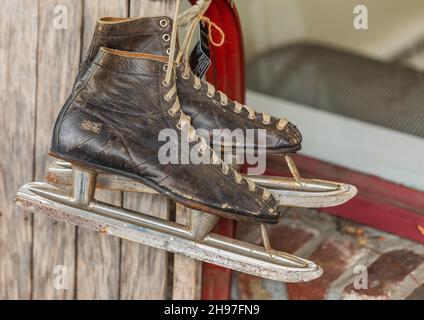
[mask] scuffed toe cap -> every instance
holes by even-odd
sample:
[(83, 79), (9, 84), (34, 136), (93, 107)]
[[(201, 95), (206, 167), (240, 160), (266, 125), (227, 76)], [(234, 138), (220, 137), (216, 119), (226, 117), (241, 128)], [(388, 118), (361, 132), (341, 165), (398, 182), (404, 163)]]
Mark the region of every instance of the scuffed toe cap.
[(279, 217), (283, 214), (282, 210), (274, 196), (271, 196), (268, 200), (264, 200), (264, 204), (259, 214), (260, 217), (264, 219), (269, 220), (268, 223), (275, 224), (273, 223), (278, 223)]
[(283, 130), (279, 130), (278, 134), (277, 132), (272, 134), (277, 134), (279, 135), (279, 139), (275, 146), (273, 146), (273, 149), (300, 149), (303, 139), (302, 135), (296, 126), (291, 123), (288, 123)]

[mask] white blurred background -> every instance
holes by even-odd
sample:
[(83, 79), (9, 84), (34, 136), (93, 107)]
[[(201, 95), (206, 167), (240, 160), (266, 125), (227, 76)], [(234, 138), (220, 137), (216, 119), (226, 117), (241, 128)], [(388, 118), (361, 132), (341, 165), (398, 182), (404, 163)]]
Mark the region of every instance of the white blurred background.
[[(246, 54), (247, 61), (268, 50), (286, 43), (306, 40), (335, 46), (347, 49), (384, 60), (392, 60), (407, 57), (417, 68), (424, 69), (424, 48), (424, 1), (420, 0), (322, 0), (318, 1), (310, 0), (237, 0), (236, 2), (242, 21), (245, 40)], [(369, 29), (358, 31), (352, 26), (355, 15), (353, 11), (356, 5), (364, 5), (368, 7)]]

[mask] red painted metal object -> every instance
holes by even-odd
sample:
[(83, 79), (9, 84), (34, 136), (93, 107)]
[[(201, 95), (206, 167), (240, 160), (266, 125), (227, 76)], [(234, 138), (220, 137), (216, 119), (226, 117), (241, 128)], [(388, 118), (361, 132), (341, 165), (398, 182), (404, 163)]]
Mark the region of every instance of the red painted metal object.
[[(355, 198), (344, 205), (332, 208), (326, 208), (321, 211), (323, 211), (367, 225), (417, 242), (424, 243), (424, 193), (416, 190), (381, 179), (377, 177), (356, 172), (348, 169), (333, 165), (314, 159), (298, 155), (294, 157), (300, 171), (305, 178), (315, 178), (342, 182), (354, 185), (358, 188), (358, 194)], [(275, 157), (271, 157), (268, 162), (267, 168), (268, 168), (267, 174), (275, 176), (290, 176), (290, 172), (284, 165), (282, 158)]]
[[(245, 99), (244, 49), (241, 26), (238, 14), (236, 8), (232, 5), (230, 0), (214, 0), (206, 14), (206, 15), (224, 31), (225, 35), (225, 44), (221, 47), (217, 47), (211, 46), (211, 54), (212, 64), (207, 76), (208, 81), (215, 85), (217, 89), (223, 92), (232, 99), (244, 103)], [(204, 264), (203, 269), (202, 298), (208, 300), (230, 300), (231, 282), (232, 275), (231, 270), (208, 264)], [(231, 237), (235, 236), (235, 222), (222, 219), (215, 232)], [(192, 4), (197, 1), (191, 0)]]

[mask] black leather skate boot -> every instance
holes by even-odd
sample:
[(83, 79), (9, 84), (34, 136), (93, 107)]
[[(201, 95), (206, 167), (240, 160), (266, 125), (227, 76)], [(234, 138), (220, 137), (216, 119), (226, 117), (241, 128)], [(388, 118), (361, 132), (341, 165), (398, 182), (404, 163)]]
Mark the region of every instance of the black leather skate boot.
[[(267, 114), (257, 114), (252, 108), (230, 100), (222, 92), (217, 92), (213, 86), (205, 81), (201, 80), (192, 73), (187, 63), (183, 63), (184, 53), (189, 44), (189, 37), (194, 28), (190, 28), (182, 49), (176, 57), (176, 62), (179, 66), (177, 70), (177, 81), (178, 93), (183, 111), (192, 118), (192, 124), (197, 129), (203, 129), (209, 132), (211, 143), (213, 139), (213, 131), (217, 129), (229, 129), (229, 131), (223, 131), (214, 147), (220, 147), (219, 143), (223, 141), (233, 141), (229, 135), (237, 129), (244, 131), (244, 138), (246, 129), (253, 129), (255, 138), (259, 129), (266, 129), (266, 145), (258, 145), (257, 138), (249, 145), (244, 146), (256, 148), (260, 147), (268, 153), (282, 154), (295, 152), (301, 149), (302, 136), (295, 126), (284, 119), (278, 119)], [(135, 19), (103, 18), (97, 24), (92, 43), (81, 73), (85, 71), (101, 46), (127, 51), (166, 55), (171, 54), (172, 19), (165, 17)], [(194, 21), (191, 26), (196, 26), (199, 21)], [(178, 51), (177, 44), (174, 52)]]
[(280, 215), (278, 204), (269, 191), (258, 186), (243, 177), (220, 160), (207, 145), (201, 144), (197, 152), (211, 152), (215, 164), (161, 164), (159, 157), (160, 144), (158, 138), (162, 129), (174, 129), (177, 135), (176, 140), (171, 137), (172, 151), (183, 152), (181, 147), (182, 131), (186, 129), (190, 143), (190, 150), (199, 146), (194, 140), (194, 129), (190, 123), (190, 118), (180, 108), (175, 81), (175, 72), (167, 72), (168, 68), (173, 69), (166, 57), (101, 48), (91, 65), (81, 77), (77, 86), (62, 109), (55, 125), (51, 151), (52, 155), (75, 164), (97, 171), (121, 175), (140, 182), (166, 195), (173, 200), (194, 209), (235, 219), (245, 219), (261, 223), (276, 223)]
[(81, 66), (76, 82), (80, 80), (82, 76), (87, 70), (96, 56), (100, 48), (103, 47), (125, 51), (140, 52), (157, 55), (167, 56), (170, 51), (170, 46), (172, 27), (170, 19), (166, 17), (157, 17), (137, 19), (106, 17), (99, 20), (96, 24), (93, 36), (89, 49)]

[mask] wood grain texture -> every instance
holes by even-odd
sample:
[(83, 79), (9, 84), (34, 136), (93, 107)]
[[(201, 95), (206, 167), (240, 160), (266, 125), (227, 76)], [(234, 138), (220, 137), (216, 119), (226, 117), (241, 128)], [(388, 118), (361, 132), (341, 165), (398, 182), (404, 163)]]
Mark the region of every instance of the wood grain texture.
[[(202, 268), (202, 262), (180, 255), (175, 254), (174, 257), (173, 289), (173, 300), (197, 300), (201, 299)], [(191, 213), (192, 210), (178, 204), (177, 203), (176, 222), (185, 225), (190, 225)]]
[(36, 65), (37, 43), (37, 27), (38, 9), (36, 1), (18, 1), (0, 0), (0, 111), (0, 214), (0, 299), (31, 299), (31, 254), (32, 216), (15, 207), (13, 201), (15, 193), (21, 184), (31, 181), (33, 177), (33, 158), (36, 99)]
[(84, 0), (84, 11), (83, 13), (84, 17), (83, 40), (83, 54), (85, 55), (91, 42), (93, 35), (94, 28), (96, 23), (100, 18), (109, 16), (118, 17), (127, 17), (129, 8), (128, 9), (129, 0), (115, 0), (111, 1), (97, 0)]
[(175, 0), (131, 0), (130, 13), (131, 17), (138, 17), (136, 16), (142, 17), (147, 16), (145, 17), (154, 16), (166, 16), (173, 17), (175, 8)]
[[(87, 299), (91, 300), (106, 299), (119, 299), (120, 273), (120, 257), (121, 243), (120, 239), (99, 234), (78, 228), (77, 261), (77, 299)], [(109, 1), (99, 0), (85, 0), (83, 14), (83, 33), (82, 40), (83, 46), (82, 57), (85, 57), (93, 36), (94, 27), (98, 19), (105, 16), (111, 16), (126, 17), (128, 14), (128, 0), (122, 0)], [(116, 192), (96, 190), (96, 199), (119, 206), (121, 205), (122, 197), (122, 193)]]
[[(121, 298), (126, 300), (129, 299), (145, 300), (158, 299), (168, 299), (168, 252), (123, 240), (122, 245), (121, 272)], [(125, 207), (134, 210), (159, 217), (164, 219), (168, 219), (170, 206), (169, 201), (166, 197), (159, 195), (135, 194), (127, 193), (124, 198)]]
[[(55, 120), (63, 104), (71, 90), (73, 81), (79, 66), (82, 7), (82, 1), (64, 0), (39, 0), (39, 27), (38, 45), (37, 96), (35, 179), (39, 182), (43, 180), (49, 164), (48, 154), (51, 142), (51, 137)], [(75, 269), (75, 228), (69, 224), (59, 223), (34, 214), (33, 263), (33, 299), (73, 299), (75, 295), (74, 289)], [(66, 267), (66, 276), (69, 287), (65, 290), (59, 290), (54, 287), (54, 269), (58, 266)], [(60, 15), (64, 20), (60, 21)]]
[[(76, 298), (82, 300), (98, 300), (111, 299), (115, 300), (119, 299), (120, 273), (120, 261), (121, 243), (120, 239), (97, 233), (84, 229), (78, 227), (77, 252), (77, 285)], [(100, 191), (96, 193), (96, 199), (119, 206), (121, 205), (121, 192)]]

